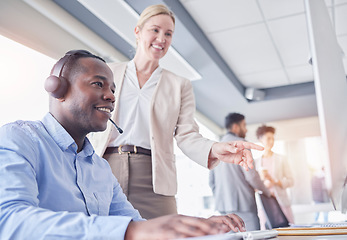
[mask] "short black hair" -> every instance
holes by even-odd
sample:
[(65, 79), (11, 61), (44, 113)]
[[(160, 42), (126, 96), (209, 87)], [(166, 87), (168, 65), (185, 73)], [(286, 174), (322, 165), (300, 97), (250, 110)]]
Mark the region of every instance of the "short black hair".
[(54, 71), (56, 71), (55, 76), (56, 74), (57, 78), (59, 73), (59, 78), (62, 74), (63, 70), (69, 68), (70, 71), (71, 69), (73, 64), (80, 58), (84, 58), (89, 57), (98, 59), (106, 63), (106, 61), (102, 58), (98, 56), (93, 54), (86, 50), (70, 50), (58, 61), (56, 63), (51, 70), (50, 75), (54, 75)]
[(229, 113), (225, 118), (225, 128), (228, 129), (234, 124), (240, 123), (241, 121), (245, 119), (245, 116), (241, 114), (237, 113)]
[[(85, 71), (87, 70), (79, 61), (79, 59), (84, 58), (92, 58), (97, 59), (105, 63), (107, 62), (102, 58), (89, 52), (85, 50), (72, 50), (68, 52), (64, 55), (70, 55), (70, 56), (66, 62), (62, 70), (61, 75), (67, 79), (71, 82), (73, 81), (75, 75)], [(55, 65), (52, 70), (53, 71)]]
[(71, 55), (64, 66), (64, 72), (72, 73), (71, 72), (73, 69), (75, 73), (76, 72), (80, 72), (84, 70), (85, 69), (82, 69), (80, 65), (76, 65), (78, 64), (78, 60), (82, 58), (91, 58), (98, 59), (105, 63), (107, 62), (102, 58), (89, 52), (85, 50), (72, 50), (68, 52), (67, 51), (66, 55), (70, 54)]

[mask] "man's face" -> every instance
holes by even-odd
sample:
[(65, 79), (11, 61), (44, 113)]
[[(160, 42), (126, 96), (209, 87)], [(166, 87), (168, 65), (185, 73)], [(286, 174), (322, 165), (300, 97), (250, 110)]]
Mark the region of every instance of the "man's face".
[(98, 59), (88, 57), (78, 59), (78, 63), (81, 65), (83, 70), (71, 77), (69, 90), (65, 96), (60, 113), (60, 118), (61, 123), (70, 133), (79, 134), (87, 134), (90, 132), (102, 131), (106, 129), (108, 119), (109, 119), (114, 108), (115, 96), (114, 97), (115, 85), (113, 81), (113, 75), (111, 70), (105, 63)]
[(245, 138), (246, 136), (247, 131), (246, 124), (245, 120), (243, 120), (238, 123), (239, 129), (238, 136), (242, 138)]

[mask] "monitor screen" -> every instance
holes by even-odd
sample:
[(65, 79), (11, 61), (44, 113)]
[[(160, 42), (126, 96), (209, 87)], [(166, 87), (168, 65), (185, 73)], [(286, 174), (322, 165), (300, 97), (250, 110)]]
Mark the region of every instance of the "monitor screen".
[(337, 41), (336, 34), (331, 22), (327, 7), (324, 1), (319, 1), (305, 0), (305, 4), (310, 48), (311, 52), (318, 112), (322, 137), (327, 154), (327, 185), (330, 190), (332, 200), (337, 209), (345, 212), (347, 207), (347, 189), (344, 185), (347, 174), (347, 87), (346, 74), (342, 60), (343, 53)]

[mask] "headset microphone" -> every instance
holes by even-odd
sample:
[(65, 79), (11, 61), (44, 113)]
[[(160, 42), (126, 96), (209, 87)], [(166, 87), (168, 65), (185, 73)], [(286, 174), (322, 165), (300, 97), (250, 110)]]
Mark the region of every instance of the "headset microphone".
[(111, 122), (116, 128), (121, 135), (123, 132), (123, 130), (119, 127), (117, 125), (112, 119), (109, 119)]

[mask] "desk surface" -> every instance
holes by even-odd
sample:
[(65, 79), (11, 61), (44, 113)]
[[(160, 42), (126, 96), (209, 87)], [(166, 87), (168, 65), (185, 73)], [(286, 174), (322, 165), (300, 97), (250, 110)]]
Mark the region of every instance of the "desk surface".
[(317, 240), (324, 240), (322, 239), (331, 240), (345, 240), (347, 239), (347, 235), (321, 235), (319, 236), (278, 236), (277, 239), (282, 240)]

